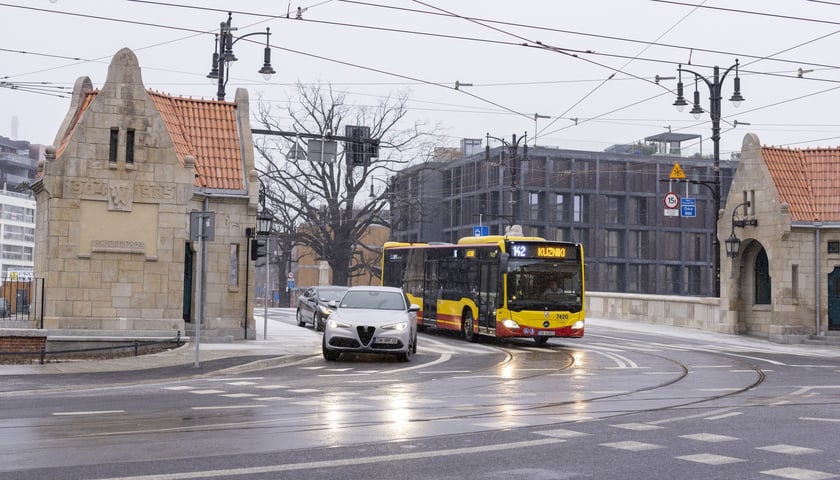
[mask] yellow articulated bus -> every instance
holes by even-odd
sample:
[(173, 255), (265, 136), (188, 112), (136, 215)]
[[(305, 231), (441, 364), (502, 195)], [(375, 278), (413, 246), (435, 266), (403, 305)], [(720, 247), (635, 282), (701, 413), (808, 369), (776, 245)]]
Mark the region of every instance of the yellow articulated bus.
[(455, 244), (438, 244), (387, 242), (383, 248), (382, 267), (382, 285), (402, 287), (413, 303), (422, 306), (418, 316), (418, 326), (431, 328), (460, 331), (466, 340), (474, 341), (478, 335), (533, 338), (537, 344), (542, 344), (552, 337), (582, 337), (584, 333), (584, 266), (582, 244), (544, 240), (538, 237), (508, 236), (464, 237)]

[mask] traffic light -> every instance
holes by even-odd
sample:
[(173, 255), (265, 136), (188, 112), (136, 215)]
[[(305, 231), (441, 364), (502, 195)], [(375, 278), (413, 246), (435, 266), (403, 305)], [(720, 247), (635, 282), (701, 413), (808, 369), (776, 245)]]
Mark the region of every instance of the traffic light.
[(259, 258), (266, 256), (266, 240), (252, 239), (250, 241), (250, 260), (255, 261)]
[(370, 137), (370, 128), (365, 126), (357, 126), (345, 125), (345, 136), (349, 138), (345, 142), (345, 153), (348, 163), (352, 167), (368, 165), (372, 156), (378, 156), (378, 141), (376, 141), (376, 155), (372, 155), (372, 142), (375, 142)]

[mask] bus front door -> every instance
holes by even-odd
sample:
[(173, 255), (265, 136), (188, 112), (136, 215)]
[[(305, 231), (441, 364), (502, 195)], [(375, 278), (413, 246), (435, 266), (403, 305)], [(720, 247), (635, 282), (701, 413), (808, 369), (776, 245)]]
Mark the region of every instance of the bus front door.
[(479, 306), (478, 324), (480, 329), (495, 329), (496, 325), (496, 319), (493, 313), (495, 309), (498, 296), (498, 265), (494, 262), (482, 262), (479, 266), (480, 270), (479, 295)]

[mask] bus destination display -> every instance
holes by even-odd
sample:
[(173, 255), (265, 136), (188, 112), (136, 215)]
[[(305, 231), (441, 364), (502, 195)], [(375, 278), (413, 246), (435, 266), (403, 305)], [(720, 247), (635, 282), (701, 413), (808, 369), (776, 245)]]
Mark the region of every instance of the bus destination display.
[(543, 243), (536, 244), (511, 243), (509, 251), (512, 258), (533, 258), (556, 259), (575, 259), (577, 250), (574, 245), (551, 245)]

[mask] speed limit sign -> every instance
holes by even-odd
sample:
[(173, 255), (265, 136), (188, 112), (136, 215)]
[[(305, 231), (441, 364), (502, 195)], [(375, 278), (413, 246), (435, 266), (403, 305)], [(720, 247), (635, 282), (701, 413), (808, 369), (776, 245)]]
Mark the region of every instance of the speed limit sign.
[(667, 192), (664, 197), (664, 203), (666, 208), (671, 209), (676, 209), (679, 205), (679, 195), (673, 192)]

